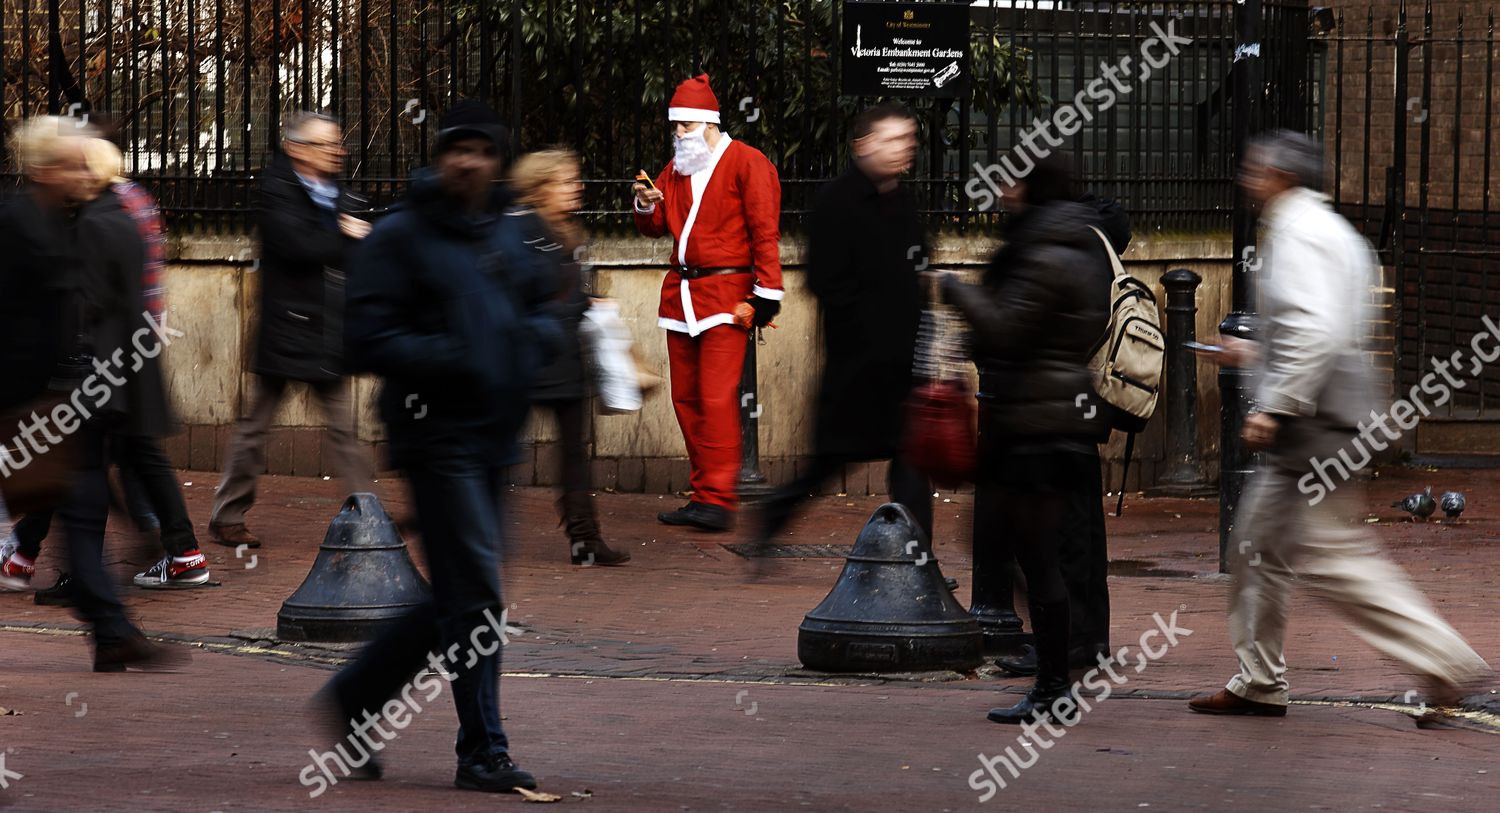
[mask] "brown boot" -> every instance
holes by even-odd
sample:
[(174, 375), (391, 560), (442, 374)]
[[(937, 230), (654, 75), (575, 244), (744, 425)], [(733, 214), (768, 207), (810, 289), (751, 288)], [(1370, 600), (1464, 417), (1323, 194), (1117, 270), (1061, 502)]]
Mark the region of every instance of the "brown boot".
[(570, 542), (571, 564), (583, 566), (618, 566), (630, 561), (630, 553), (611, 549), (602, 539), (591, 495), (585, 492), (565, 493), (558, 503), (558, 508)]
[(260, 540), (248, 531), (247, 527), (243, 523), (233, 524), (224, 524), (210, 523), (208, 527), (210, 541), (228, 547), (237, 548), (241, 545), (251, 548), (258, 548), (262, 546)]

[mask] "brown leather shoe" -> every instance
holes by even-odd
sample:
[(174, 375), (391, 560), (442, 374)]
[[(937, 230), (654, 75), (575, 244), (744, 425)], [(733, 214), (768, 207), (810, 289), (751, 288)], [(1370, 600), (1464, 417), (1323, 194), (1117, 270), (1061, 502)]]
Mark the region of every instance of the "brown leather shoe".
[(1189, 707), (1191, 711), (1208, 714), (1285, 717), (1287, 709), (1285, 705), (1266, 703), (1245, 699), (1224, 688), (1211, 695), (1200, 695), (1189, 700)]
[(223, 546), (234, 548), (244, 545), (250, 548), (258, 548), (262, 546), (260, 540), (248, 531), (247, 527), (243, 523), (237, 524), (220, 524), (210, 523), (208, 527), (210, 541)]

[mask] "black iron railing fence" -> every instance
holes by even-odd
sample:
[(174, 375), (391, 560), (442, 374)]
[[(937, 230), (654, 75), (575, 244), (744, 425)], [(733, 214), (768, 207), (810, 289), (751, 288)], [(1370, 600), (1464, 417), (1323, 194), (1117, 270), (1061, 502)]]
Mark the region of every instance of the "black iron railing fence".
[(1492, 327), (1500, 322), (1500, 168), (1497, 116), (1500, 112), (1500, 70), (1493, 8), (1427, 4), (1353, 10), (1338, 17), (1339, 35), (1329, 43), (1329, 72), (1343, 80), (1325, 88), (1325, 144), (1335, 180), (1330, 190), (1338, 207), (1378, 246), (1394, 290), (1383, 292), (1392, 306), (1394, 336), (1376, 348), (1390, 357), (1400, 398), (1449, 365), (1458, 381), (1446, 398), (1421, 397), (1437, 415), (1450, 418), (1493, 420), (1500, 412), (1500, 366), (1485, 360)]
[[(344, 121), (350, 150), (349, 180), (379, 208), (395, 198), (411, 170), (427, 160), (440, 111), (459, 96), (484, 96), (509, 119), (521, 149), (557, 142), (573, 145), (585, 157), (589, 214), (600, 224), (624, 221), (627, 182), (638, 168), (656, 169), (670, 156), (665, 102), (677, 81), (701, 69), (712, 74), (730, 132), (764, 149), (786, 180), (785, 208), (793, 223), (815, 185), (838, 173), (848, 156), (845, 134), (852, 113), (873, 100), (839, 96), (841, 2), (828, 0), (6, 0), (0, 20), (0, 111), (8, 125), (37, 112), (110, 114), (122, 123), (130, 169), (155, 187), (177, 226), (239, 227), (260, 166), (276, 145), (279, 123), (295, 109), (329, 110)], [(1123, 200), (1142, 228), (1217, 229), (1227, 224), (1231, 177), (1228, 81), (1233, 63), (1233, 0), (1118, 3), (1057, 0), (981, 0), (970, 5), (976, 81), (961, 99), (917, 101), (926, 144), (913, 175), (936, 226), (988, 222), (964, 188), (979, 168), (995, 163), (1038, 120), (1047, 120), (1110, 67), (1120, 71), (1114, 103), (1098, 105), (1066, 148), (1096, 191)], [(1281, 120), (1296, 119), (1315, 96), (1323, 42), (1309, 36), (1307, 7), (1296, 0), (1265, 4), (1267, 73)], [(1145, 77), (1139, 66), (1162, 28), (1188, 40)]]

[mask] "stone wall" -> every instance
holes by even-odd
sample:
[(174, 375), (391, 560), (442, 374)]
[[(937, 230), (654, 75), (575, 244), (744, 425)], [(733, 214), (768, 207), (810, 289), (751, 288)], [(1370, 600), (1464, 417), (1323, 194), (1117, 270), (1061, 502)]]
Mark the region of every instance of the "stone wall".
[[(186, 333), (167, 350), (169, 381), (184, 429), (166, 445), (176, 465), (201, 470), (221, 469), (227, 455), (233, 420), (246, 410), (251, 376), (243, 371), (249, 352), (257, 276), (250, 259), (253, 245), (245, 236), (174, 235), (167, 278), (170, 324)], [(820, 342), (813, 298), (804, 289), (801, 242), (788, 238), (782, 250), (788, 296), (776, 330), (766, 330), (766, 345), (760, 348), (761, 451), (764, 470), (773, 484), (789, 480), (810, 450), (811, 405), (816, 395)], [(638, 414), (594, 417), (592, 430), (596, 488), (625, 491), (676, 492), (687, 488), (688, 464), (669, 399), (664, 387), (650, 396)], [(647, 366), (666, 375), (665, 341), (655, 322), (657, 297), (670, 246), (666, 240), (600, 238), (593, 247), (600, 293), (618, 299)], [(1229, 243), (1226, 235), (1138, 235), (1124, 259), (1132, 272), (1153, 283), (1164, 303), (1158, 280), (1169, 268), (1189, 268), (1205, 278), (1198, 295), (1198, 335), (1215, 336), (1218, 322), (1229, 308)], [(328, 476), (320, 414), (312, 400), (300, 389), (284, 404), (272, 431), (266, 460), (269, 473)], [(551, 485), (557, 475), (556, 430), (549, 419), (534, 419), (528, 429), (524, 463), (512, 471), (515, 484)], [(1199, 371), (1199, 439), (1207, 474), (1216, 477), (1219, 403), (1214, 370), (1204, 364)], [(977, 273), (996, 245), (992, 238), (970, 235), (941, 238), (934, 249), (933, 265)], [(1163, 419), (1158, 417), (1139, 439), (1127, 490), (1153, 485), (1163, 462)], [(357, 434), (379, 454), (384, 430), (375, 413), (376, 382), (362, 377), (356, 385)], [(854, 466), (835, 487), (847, 493), (882, 493), (885, 485), (883, 466)], [(1117, 436), (1106, 451), (1109, 490), (1118, 488), (1122, 438)]]

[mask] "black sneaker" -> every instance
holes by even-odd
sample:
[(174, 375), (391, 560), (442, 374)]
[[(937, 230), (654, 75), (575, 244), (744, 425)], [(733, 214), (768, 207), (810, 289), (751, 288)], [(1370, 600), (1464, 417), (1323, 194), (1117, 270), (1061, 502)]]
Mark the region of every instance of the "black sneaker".
[(721, 532), (729, 530), (733, 525), (733, 514), (725, 508), (698, 502), (691, 502), (676, 511), (658, 513), (660, 523), (677, 526), (689, 526), (712, 532)]
[(63, 572), (52, 587), (37, 591), (34, 595), (34, 603), (38, 605), (72, 607), (75, 602), (75, 589), (69, 574)]
[(513, 792), (517, 787), (532, 790), (538, 787), (535, 778), (530, 774), (520, 769), (508, 754), (486, 754), (459, 765), (455, 778), (455, 787), (485, 792)]

